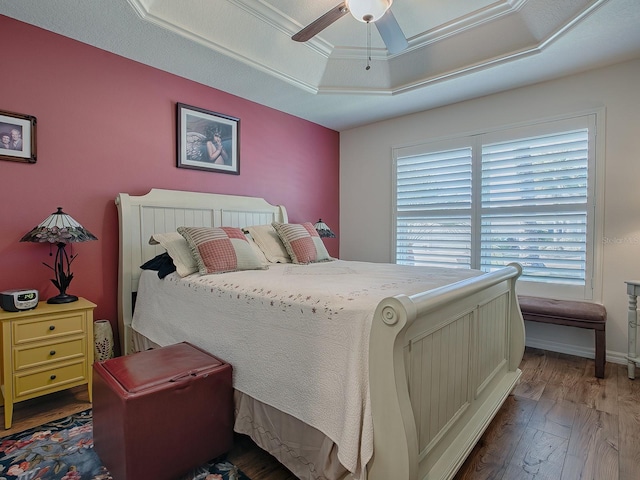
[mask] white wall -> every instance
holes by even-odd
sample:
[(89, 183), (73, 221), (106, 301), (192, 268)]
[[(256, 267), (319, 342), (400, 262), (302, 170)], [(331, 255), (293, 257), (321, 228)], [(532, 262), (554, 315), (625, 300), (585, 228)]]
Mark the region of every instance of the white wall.
[[(640, 279), (640, 59), (613, 66), (394, 119), (346, 131), (341, 133), (340, 212), (340, 250), (342, 259), (381, 262), (392, 261), (391, 247), (392, 217), (392, 147), (418, 143), (425, 140), (478, 132), (487, 129), (603, 108), (605, 119), (605, 140), (604, 216), (604, 236), (597, 240), (603, 243), (602, 280), (602, 300), (608, 311), (607, 336), (608, 361), (623, 363), (627, 347), (627, 301), (625, 280)], [(593, 357), (593, 331), (548, 325), (527, 324), (527, 345), (589, 357)]]

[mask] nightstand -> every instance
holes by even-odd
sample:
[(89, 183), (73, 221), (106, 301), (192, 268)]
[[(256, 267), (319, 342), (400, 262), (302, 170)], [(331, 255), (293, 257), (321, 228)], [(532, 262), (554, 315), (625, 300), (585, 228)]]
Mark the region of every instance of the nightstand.
[(93, 311), (96, 305), (80, 297), (78, 301), (65, 304), (49, 304), (41, 301), (36, 309), (18, 312), (0, 311), (2, 355), (1, 383), (4, 400), (5, 428), (10, 428), (12, 423), (13, 405), (18, 402), (80, 385), (87, 384), (89, 401), (92, 401), (93, 327)]

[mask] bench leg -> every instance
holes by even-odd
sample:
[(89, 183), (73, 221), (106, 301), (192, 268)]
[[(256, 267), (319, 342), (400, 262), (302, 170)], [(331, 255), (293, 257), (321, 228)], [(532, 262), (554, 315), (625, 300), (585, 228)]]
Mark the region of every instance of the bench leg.
[(604, 378), (605, 367), (606, 347), (606, 337), (605, 330), (595, 330), (595, 376), (598, 378)]

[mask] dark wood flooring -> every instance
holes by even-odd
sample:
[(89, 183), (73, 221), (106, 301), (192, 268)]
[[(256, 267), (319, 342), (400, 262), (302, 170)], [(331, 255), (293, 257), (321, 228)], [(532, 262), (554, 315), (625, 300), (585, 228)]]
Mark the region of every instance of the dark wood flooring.
[[(522, 381), (501, 409), (456, 476), (456, 480), (479, 479), (504, 480), (546, 479), (553, 480), (640, 480), (640, 378), (634, 381), (627, 378), (625, 365), (606, 363), (605, 379), (594, 378), (594, 360), (534, 349), (527, 349), (521, 365), (523, 372)], [(85, 388), (76, 388), (14, 405), (14, 423), (11, 429), (0, 431), (2, 437), (91, 407)], [(294, 480), (294, 476), (272, 457), (255, 446), (247, 437), (236, 435), (235, 445), (228, 458), (253, 480)]]

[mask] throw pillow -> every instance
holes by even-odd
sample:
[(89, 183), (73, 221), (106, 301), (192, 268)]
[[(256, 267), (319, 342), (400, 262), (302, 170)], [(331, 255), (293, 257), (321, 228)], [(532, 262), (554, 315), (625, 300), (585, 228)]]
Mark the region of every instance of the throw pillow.
[(175, 272), (176, 268), (170, 256), (167, 252), (158, 255), (144, 263), (144, 264), (139, 267), (144, 270), (150, 270), (157, 271), (158, 278), (162, 279), (169, 274)]
[(269, 262), (274, 263), (291, 263), (291, 259), (283, 243), (278, 234), (272, 225), (268, 224), (266, 225), (259, 225), (246, 227), (244, 230), (249, 233), (260, 248)]
[(314, 227), (310, 222), (299, 224), (286, 224), (273, 222), (273, 226), (277, 232), (289, 254), (293, 262), (297, 264), (305, 264), (332, 260), (327, 251), (322, 241)]
[(266, 257), (264, 253), (257, 244), (252, 237), (251, 234), (243, 230), (245, 237), (251, 246), (254, 252), (258, 258), (261, 263), (267, 267), (270, 262)]
[(152, 245), (161, 245), (167, 252), (172, 259), (176, 267), (176, 271), (181, 278), (198, 271), (198, 266), (184, 237), (177, 232), (153, 234), (148, 243)]
[(256, 255), (241, 229), (232, 227), (179, 227), (178, 231), (186, 240), (198, 265), (198, 270), (200, 274), (222, 273), (243, 270), (264, 269), (265, 267)]

